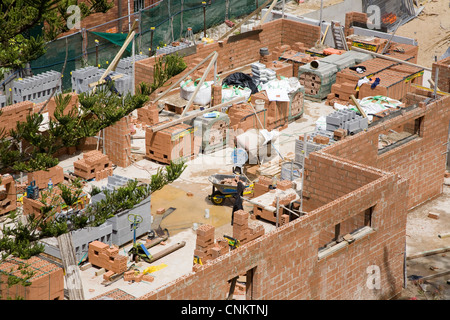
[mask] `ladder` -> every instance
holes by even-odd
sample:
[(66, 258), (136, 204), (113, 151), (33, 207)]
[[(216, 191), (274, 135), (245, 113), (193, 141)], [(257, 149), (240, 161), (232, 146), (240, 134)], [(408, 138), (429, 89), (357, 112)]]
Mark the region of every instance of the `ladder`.
[(336, 49), (348, 51), (348, 47), (346, 41), (340, 22), (335, 21), (331, 21), (331, 28), (334, 41)]

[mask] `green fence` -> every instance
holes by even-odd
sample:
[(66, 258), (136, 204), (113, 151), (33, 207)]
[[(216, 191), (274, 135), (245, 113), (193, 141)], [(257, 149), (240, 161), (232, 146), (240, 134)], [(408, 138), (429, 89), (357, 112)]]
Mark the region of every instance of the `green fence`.
[[(63, 75), (63, 91), (71, 91), (71, 71), (89, 65), (94, 66), (98, 65), (106, 69), (124, 42), (127, 34), (129, 21), (139, 20), (135, 44), (135, 54), (148, 54), (150, 47), (154, 52), (158, 46), (170, 43), (186, 36), (188, 27), (192, 28), (193, 34), (203, 31), (205, 21), (207, 28), (223, 23), (225, 19), (232, 19), (247, 15), (255, 10), (258, 0), (211, 0), (204, 3), (198, 0), (162, 0), (153, 5), (129, 16), (123, 17), (101, 25), (80, 31), (75, 34), (64, 37), (47, 44), (47, 53), (30, 63), (33, 74), (39, 74), (49, 70), (62, 72), (67, 52), (67, 60)], [(122, 57), (127, 57), (131, 55), (131, 44), (125, 52)], [(109, 28), (116, 28), (119, 32), (115, 33), (105, 32)]]

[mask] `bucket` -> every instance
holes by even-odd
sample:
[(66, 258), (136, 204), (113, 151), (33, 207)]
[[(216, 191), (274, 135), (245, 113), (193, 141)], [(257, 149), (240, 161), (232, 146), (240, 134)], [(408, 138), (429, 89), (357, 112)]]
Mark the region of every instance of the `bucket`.
[(281, 165), (281, 172), (280, 176), (281, 180), (291, 180), (289, 181), (295, 180), (301, 177), (302, 170), (302, 166), (300, 163), (292, 162), (286, 162)]
[(256, 101), (255, 99), (255, 107), (256, 111), (259, 111), (264, 110), (265, 106), (265, 101), (261, 99), (257, 99)]

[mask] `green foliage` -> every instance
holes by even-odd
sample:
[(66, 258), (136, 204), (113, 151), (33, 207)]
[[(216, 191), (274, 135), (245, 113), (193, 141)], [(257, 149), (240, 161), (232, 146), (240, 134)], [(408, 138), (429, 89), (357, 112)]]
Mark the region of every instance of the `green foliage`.
[(78, 188), (74, 190), (73, 190), (69, 187), (63, 184), (58, 185), (61, 191), (61, 197), (64, 201), (67, 206), (71, 208), (76, 204), (79, 199), (80, 196), (83, 191), (82, 189)]
[(143, 95), (149, 96), (156, 90), (160, 88), (170, 79), (174, 76), (184, 71), (187, 67), (186, 63), (185, 63), (183, 58), (177, 54), (167, 55), (160, 58), (156, 58), (154, 67), (153, 76), (153, 83), (149, 84), (142, 81), (139, 85), (138, 92)]
[(167, 181), (170, 183), (174, 181), (180, 176), (187, 166), (184, 161), (180, 161), (174, 162), (171, 161), (169, 165), (165, 167), (167, 174), (166, 173)]
[[(77, 146), (82, 139), (94, 136), (100, 131), (112, 125), (136, 109), (141, 108), (148, 99), (148, 96), (138, 94), (133, 96), (129, 94), (124, 97), (112, 94), (108, 90), (99, 88), (95, 93), (83, 93), (77, 96), (81, 107), (68, 109), (71, 99), (71, 95), (64, 95), (60, 94), (55, 96), (56, 107), (54, 113), (55, 119), (50, 118), (48, 122), (48, 130), (44, 131), (38, 129), (43, 125), (44, 117), (40, 114), (36, 113), (28, 115), (26, 122), (18, 123), (15, 129), (10, 132), (12, 140), (8, 139), (6, 135), (0, 131), (0, 169), (7, 168), (23, 172), (30, 172), (47, 169), (60, 163), (53, 155), (62, 148)], [(19, 141), (26, 141), (29, 146), (20, 152)]]
[(168, 182), (167, 177), (163, 169), (164, 168), (158, 168), (157, 173), (151, 176), (151, 180), (150, 187), (152, 191), (153, 192), (154, 192), (163, 188)]
[[(106, 12), (114, 6), (114, 1), (104, 0), (74, 1), (76, 0), (35, 0), (31, 1), (17, 0), (3, 0), (0, 4), (0, 12), (1, 16), (0, 23), (0, 60), (0, 80), (4, 73), (12, 69), (24, 68), (26, 63), (37, 58), (46, 52), (45, 42), (56, 39), (60, 34), (69, 30), (67, 22), (73, 12), (67, 10), (70, 5), (78, 5), (81, 10), (81, 19), (98, 12)], [(36, 31), (41, 34), (37, 36), (27, 36), (28, 31)]]
[(151, 191), (150, 187), (145, 184), (139, 185), (137, 180), (130, 181), (124, 186), (112, 192), (104, 189), (105, 198), (87, 208), (85, 214), (90, 217), (89, 221), (91, 226), (98, 226), (104, 223), (108, 219), (120, 212), (132, 208), (150, 195)]

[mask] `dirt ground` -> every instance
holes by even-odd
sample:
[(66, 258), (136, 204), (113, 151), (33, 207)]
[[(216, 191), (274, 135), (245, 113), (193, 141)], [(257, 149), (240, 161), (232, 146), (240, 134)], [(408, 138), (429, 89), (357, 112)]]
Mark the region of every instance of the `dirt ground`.
[[(443, 193), (438, 197), (410, 211), (407, 218), (406, 242), (407, 246), (407, 256), (423, 252), (446, 247), (450, 249), (450, 237), (446, 238), (439, 238), (438, 235), (450, 232), (450, 177), (444, 180)], [(450, 284), (446, 282), (450, 280), (450, 274), (426, 280), (421, 280), (420, 277), (433, 275), (450, 270), (450, 250), (448, 252), (417, 258), (407, 260), (407, 286), (403, 291), (398, 299), (437, 300), (450, 300)], [(439, 213), (439, 219), (433, 219), (428, 216), (429, 212), (434, 212)]]
[(439, 57), (442, 56), (450, 45), (450, 4), (448, 0), (424, 0), (419, 2), (426, 7), (419, 16), (402, 26), (397, 30), (396, 35), (417, 39), (419, 46), (418, 64), (427, 67), (431, 67), (435, 56)]

